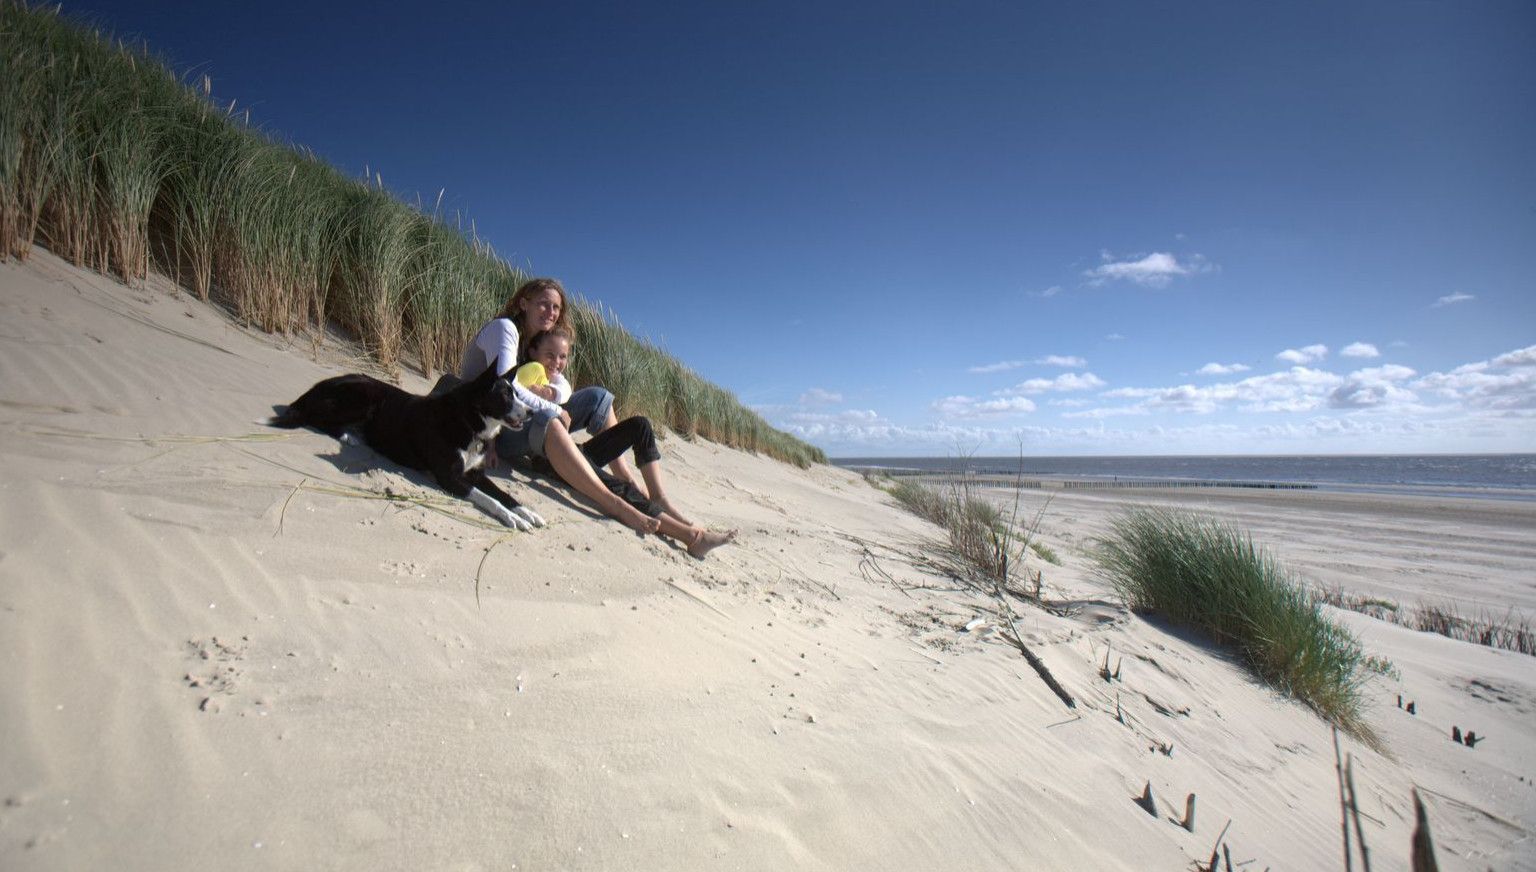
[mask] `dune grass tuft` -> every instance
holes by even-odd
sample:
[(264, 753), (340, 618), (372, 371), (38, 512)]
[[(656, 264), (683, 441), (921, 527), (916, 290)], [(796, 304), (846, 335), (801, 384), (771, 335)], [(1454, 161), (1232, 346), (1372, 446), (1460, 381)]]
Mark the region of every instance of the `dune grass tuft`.
[[(277, 334), (338, 328), (354, 337), (380, 365), (395, 371), (411, 359), (426, 373), (455, 369), (465, 344), (525, 278), (459, 221), (403, 202), (387, 190), (378, 174), (357, 180), (256, 128), (230, 103), (215, 103), (209, 78), (186, 84), (145, 46), (127, 44), (66, 19), (55, 7), (34, 7), (22, 0), (0, 0), (0, 258), (24, 260), (39, 242), (59, 257), (134, 284), (156, 268), (201, 298), (225, 305), (247, 324)], [(821, 450), (774, 428), (726, 391), (707, 382), (588, 303), (572, 306), (583, 336), (576, 352), (587, 365), (572, 377), (577, 386), (602, 383), (616, 393), (626, 412), (641, 412), (675, 430), (803, 465), (827, 462)]]
[(1033, 518), (1032, 523), (1022, 523), (1016, 502), (1011, 513), (974, 493), (969, 482), (962, 479), (935, 486), (905, 479), (886, 479), (873, 481), (910, 511), (942, 528), (946, 534), (945, 550), (954, 569), (967, 576), (970, 583), (988, 593), (1005, 594), (1040, 603), (1041, 575), (1025, 569), (1026, 552), (1032, 551), (1041, 556), (1055, 553), (1037, 539), (1037, 529), (1044, 510)]
[(1362, 647), (1348, 631), (1323, 616), (1318, 598), (1296, 583), (1281, 563), (1239, 529), (1199, 515), (1141, 507), (1124, 513), (1113, 521), (1112, 532), (1095, 553), (1100, 570), (1132, 610), (1158, 613), (1176, 623), (1198, 629), (1218, 643), (1236, 649), (1243, 661), (1268, 683), (1309, 706), (1325, 718), (1358, 737), (1375, 741), (1360, 713), (1360, 689), (1366, 677)]
[(1450, 638), (1536, 656), (1536, 636), (1528, 616), (1512, 606), (1501, 616), (1485, 609), (1471, 616), (1463, 616), (1455, 602), (1431, 603), (1420, 602), (1416, 607), (1406, 608), (1391, 600), (1349, 593), (1338, 587), (1319, 589), (1317, 596), (1331, 606), (1353, 610), (1372, 617), (1419, 631), (1436, 633)]

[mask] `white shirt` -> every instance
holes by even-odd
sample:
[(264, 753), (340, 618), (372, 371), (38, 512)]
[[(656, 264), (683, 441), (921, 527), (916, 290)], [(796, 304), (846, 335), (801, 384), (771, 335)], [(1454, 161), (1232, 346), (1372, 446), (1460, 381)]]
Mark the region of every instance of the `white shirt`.
[[(519, 337), (516, 325), (509, 318), (497, 318), (490, 321), (481, 328), (466, 349), (461, 364), (459, 376), (467, 381), (476, 378), (495, 361), (498, 376), (506, 376), (516, 365)], [(513, 381), (513, 388), (520, 400), (532, 410), (559, 416), (560, 406), (537, 395)]]

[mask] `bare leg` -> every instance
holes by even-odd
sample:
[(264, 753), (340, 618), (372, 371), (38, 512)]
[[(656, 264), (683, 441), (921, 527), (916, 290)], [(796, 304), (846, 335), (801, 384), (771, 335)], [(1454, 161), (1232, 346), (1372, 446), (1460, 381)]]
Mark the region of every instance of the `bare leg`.
[(610, 492), (594, 474), (590, 465), (572, 440), (563, 422), (557, 419), (549, 423), (545, 441), (545, 455), (560, 478), (597, 504), (608, 515), (640, 533), (653, 533), (658, 531), (660, 522), (641, 513), (622, 499)]
[(660, 523), (659, 533), (677, 540), (685, 545), (689, 554), (697, 559), (703, 559), (711, 550), (734, 540), (738, 531), (732, 530), (721, 532), (712, 531), (681, 522), (664, 511), (658, 519)]
[(685, 517), (670, 501), (665, 492), (663, 481), (663, 475), (660, 462), (656, 461), (639, 466), (648, 491), (647, 497), (660, 505), (665, 513), (673, 517), (683, 524), (691, 526), (693, 522)]

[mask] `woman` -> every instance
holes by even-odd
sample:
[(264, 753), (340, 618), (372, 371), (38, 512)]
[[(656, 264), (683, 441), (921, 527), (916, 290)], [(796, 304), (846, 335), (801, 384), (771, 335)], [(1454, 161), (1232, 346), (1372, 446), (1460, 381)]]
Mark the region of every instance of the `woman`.
[[(513, 384), (520, 398), (532, 411), (526, 424), (518, 430), (503, 430), (497, 440), (497, 453), (507, 458), (523, 455), (545, 456), (559, 477), (597, 504), (607, 514), (640, 533), (657, 533), (661, 522), (641, 512), (605, 487), (570, 436), (570, 431), (584, 429), (594, 435), (617, 422), (612, 409), (613, 395), (602, 387), (589, 387), (575, 392), (564, 409), (519, 385)], [(570, 329), (564, 289), (556, 279), (539, 278), (523, 283), (509, 300), (498, 317), (483, 326), (465, 351), (459, 374), (466, 379), (483, 372), (494, 361), (501, 376), (518, 365), (521, 338), (559, 326)], [(620, 458), (611, 467), (618, 478), (632, 482), (633, 476)]]

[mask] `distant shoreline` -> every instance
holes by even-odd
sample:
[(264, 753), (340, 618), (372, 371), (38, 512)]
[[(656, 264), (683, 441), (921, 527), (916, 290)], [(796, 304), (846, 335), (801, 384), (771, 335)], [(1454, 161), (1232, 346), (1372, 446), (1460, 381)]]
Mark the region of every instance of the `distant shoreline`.
[(1536, 454), (1509, 455), (1214, 456), (1040, 457), (982, 457), (958, 458), (870, 457), (832, 459), (833, 464), (849, 470), (903, 476), (964, 477), (985, 485), (1070, 490), (1117, 490), (1207, 488), (1250, 490), (1302, 490), (1368, 494), (1529, 501), (1536, 501)]

